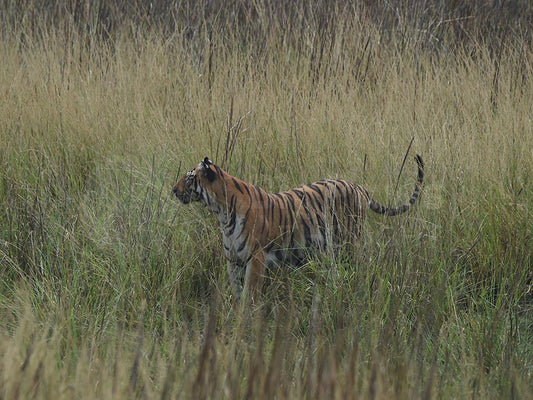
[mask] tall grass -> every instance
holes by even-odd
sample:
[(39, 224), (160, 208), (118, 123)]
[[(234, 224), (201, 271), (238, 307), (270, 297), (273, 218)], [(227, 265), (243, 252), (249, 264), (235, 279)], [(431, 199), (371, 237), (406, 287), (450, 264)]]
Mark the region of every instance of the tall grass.
[[(0, 321), (0, 398), (533, 398), (532, 268), (533, 80), (529, 2), (462, 6), (446, 2), (320, 3), (222, 3), (118, 2), (2, 2), (0, 53)], [(360, 243), (351, 253), (311, 259), (302, 270), (270, 271), (261, 302), (254, 310), (241, 310), (232, 303), (217, 222), (204, 208), (178, 206), (169, 193), (175, 178), (207, 155), (232, 173), (274, 192), (326, 177), (342, 177), (365, 185), (383, 203), (405, 202), (412, 189), (416, 168), (410, 156), (396, 185), (403, 157), (413, 137), (412, 148), (425, 157), (426, 181), (421, 201), (409, 214), (392, 219), (369, 215)]]

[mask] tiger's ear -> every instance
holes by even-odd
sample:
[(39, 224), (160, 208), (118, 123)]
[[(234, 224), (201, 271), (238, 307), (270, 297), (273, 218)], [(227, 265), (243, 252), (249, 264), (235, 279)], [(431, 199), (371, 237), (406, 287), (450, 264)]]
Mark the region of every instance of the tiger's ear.
[(216, 172), (211, 169), (210, 166), (213, 165), (212, 161), (207, 157), (206, 156), (202, 162), (201, 161), (203, 175), (207, 178), (209, 182), (213, 182), (216, 177)]
[(207, 157), (205, 157), (203, 161), (201, 163), (204, 168), (205, 169), (209, 169), (209, 166), (213, 164), (211, 160)]

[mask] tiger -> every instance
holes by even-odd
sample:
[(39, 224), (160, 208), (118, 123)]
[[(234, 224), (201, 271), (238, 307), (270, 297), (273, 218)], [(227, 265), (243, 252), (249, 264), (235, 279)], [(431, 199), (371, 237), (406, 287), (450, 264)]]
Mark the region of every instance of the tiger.
[(284, 265), (303, 265), (310, 253), (330, 251), (338, 246), (355, 243), (360, 234), (363, 221), (368, 209), (387, 216), (395, 216), (406, 212), (414, 205), (420, 194), (424, 176), (424, 165), (421, 155), (416, 155), (418, 174), (414, 191), (407, 203), (396, 207), (387, 207), (374, 200), (367, 189), (360, 185), (339, 179), (325, 179), (283, 192), (272, 193), (229, 174), (206, 157), (193, 169), (181, 176), (171, 190), (180, 204), (199, 202), (215, 214), (218, 219), (222, 233), (224, 252), (228, 262), (227, 270), (233, 295), (238, 303), (243, 295), (257, 299), (261, 291), (266, 268)]

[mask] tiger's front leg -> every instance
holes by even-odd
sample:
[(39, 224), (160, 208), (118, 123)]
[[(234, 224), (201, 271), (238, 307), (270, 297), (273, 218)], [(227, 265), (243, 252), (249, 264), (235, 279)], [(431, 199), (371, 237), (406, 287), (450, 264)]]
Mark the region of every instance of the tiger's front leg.
[(232, 291), (236, 302), (239, 302), (242, 294), (243, 288), (243, 280), (244, 276), (245, 266), (231, 261), (229, 261), (228, 266), (228, 275)]
[(265, 267), (265, 255), (264, 251), (256, 252), (248, 262), (246, 268), (246, 272), (244, 284), (244, 295), (251, 298), (252, 303), (258, 300), (260, 295), (264, 277)]

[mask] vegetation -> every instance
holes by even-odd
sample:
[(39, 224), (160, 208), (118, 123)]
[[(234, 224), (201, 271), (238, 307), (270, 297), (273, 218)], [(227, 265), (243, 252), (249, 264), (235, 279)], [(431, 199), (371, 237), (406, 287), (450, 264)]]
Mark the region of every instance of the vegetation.
[[(533, 8), (529, 1), (498, 2), (410, 1), (356, 2), (304, 1), (64, 2), (2, 0), (0, 10), (0, 399), (61, 398), (229, 398), (533, 398), (533, 123), (533, 56), (531, 30)], [(427, 179), (420, 202), (409, 214), (393, 218), (369, 215), (360, 244), (350, 254), (328, 254), (299, 270), (270, 271), (261, 302), (254, 309), (233, 305), (217, 221), (199, 206), (179, 207), (170, 192), (176, 177), (208, 156), (231, 173), (274, 192), (327, 177), (342, 177), (365, 185), (386, 205), (408, 200), (415, 178), (414, 152), (424, 155)]]

